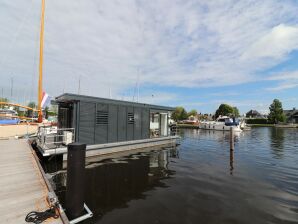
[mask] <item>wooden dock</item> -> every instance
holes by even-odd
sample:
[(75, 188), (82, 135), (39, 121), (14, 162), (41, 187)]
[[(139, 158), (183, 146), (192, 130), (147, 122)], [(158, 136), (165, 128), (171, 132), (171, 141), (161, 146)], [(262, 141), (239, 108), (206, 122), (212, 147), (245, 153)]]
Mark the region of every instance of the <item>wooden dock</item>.
[[(48, 190), (45, 179), (43, 179), (42, 172), (39, 165), (36, 161), (30, 147), (27, 142), (28, 141), (23, 139), (21, 140), (0, 140), (0, 211), (1, 223), (26, 223), (25, 218), (28, 213), (32, 211), (43, 211), (49, 208), (47, 201)], [(52, 218), (45, 221), (47, 223), (64, 223), (61, 218), (55, 219)]]

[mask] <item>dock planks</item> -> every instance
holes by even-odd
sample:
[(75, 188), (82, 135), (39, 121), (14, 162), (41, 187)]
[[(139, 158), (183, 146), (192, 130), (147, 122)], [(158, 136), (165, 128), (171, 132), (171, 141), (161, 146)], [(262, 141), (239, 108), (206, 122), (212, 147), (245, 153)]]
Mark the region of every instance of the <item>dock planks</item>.
[[(26, 140), (0, 140), (0, 211), (1, 223), (9, 223), (13, 224), (18, 223), (25, 223), (25, 216), (31, 211), (43, 211), (47, 209), (48, 205), (46, 199), (48, 192), (47, 188), (37, 164), (31, 152), (31, 150)], [(54, 218), (46, 220), (46, 223), (63, 223), (61, 219), (52, 219)]]

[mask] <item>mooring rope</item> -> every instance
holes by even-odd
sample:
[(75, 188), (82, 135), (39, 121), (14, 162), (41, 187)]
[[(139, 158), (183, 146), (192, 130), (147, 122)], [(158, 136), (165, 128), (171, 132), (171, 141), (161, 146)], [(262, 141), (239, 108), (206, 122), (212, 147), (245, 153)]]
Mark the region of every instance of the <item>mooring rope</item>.
[(51, 206), (50, 208), (42, 212), (33, 211), (27, 214), (26, 218), (25, 216), (25, 221), (27, 222), (31, 222), (37, 224), (41, 223), (47, 219), (49, 218), (53, 218), (55, 219), (59, 218), (59, 216), (56, 212), (56, 210), (57, 206)]

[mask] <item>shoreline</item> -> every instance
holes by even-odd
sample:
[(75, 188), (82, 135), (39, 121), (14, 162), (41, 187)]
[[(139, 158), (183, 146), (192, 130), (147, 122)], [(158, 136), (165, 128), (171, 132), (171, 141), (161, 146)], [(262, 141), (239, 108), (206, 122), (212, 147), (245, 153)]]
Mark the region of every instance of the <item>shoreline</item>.
[[(298, 128), (298, 124), (290, 125), (291, 124), (287, 125), (283, 125), (267, 124), (247, 124), (248, 127), (266, 127), (283, 128)], [(192, 129), (199, 129), (199, 126), (198, 125), (186, 124), (177, 124), (177, 127), (181, 128)]]

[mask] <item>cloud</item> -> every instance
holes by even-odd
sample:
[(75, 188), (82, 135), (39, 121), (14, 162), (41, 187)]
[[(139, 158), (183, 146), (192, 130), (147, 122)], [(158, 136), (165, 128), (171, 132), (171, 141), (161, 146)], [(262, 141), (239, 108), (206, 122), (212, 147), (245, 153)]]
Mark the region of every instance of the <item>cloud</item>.
[(298, 87), (298, 71), (293, 71), (289, 72), (286, 72), (275, 74), (269, 77), (268, 80), (273, 81), (278, 81), (278, 85), (273, 87), (266, 88), (266, 90), (273, 91), (280, 91), (294, 88)]
[(243, 55), (243, 59), (255, 58), (258, 60), (261, 58), (280, 59), (284, 57), (293, 50), (298, 49), (298, 26), (290, 26), (283, 24), (281, 24), (274, 27), (266, 34), (254, 43)]
[(291, 72), (284, 72), (272, 75), (272, 76), (267, 79), (270, 80), (281, 80), (285, 81), (290, 79), (291, 80), (298, 80), (298, 71), (291, 71), (293, 72), (289, 71)]
[(268, 89), (266, 90), (273, 91), (280, 91), (294, 88), (298, 87), (298, 82), (296, 83), (290, 83), (284, 82), (286, 83), (282, 83), (275, 87), (266, 88)]
[[(127, 89), (133, 89), (138, 78), (141, 84), (162, 87), (173, 86), (194, 88), (236, 85), (265, 78), (259, 72), (270, 68), (287, 59), (288, 54), (297, 48), (298, 6), (292, 1), (259, 0), (247, 1), (228, 0), (224, 1), (167, 0), (157, 1), (136, 1), (96, 0), (88, 1), (80, 0), (74, 1), (68, 0), (62, 1), (52, 0), (46, 2), (45, 43), (44, 60), (44, 87), (51, 95), (58, 95), (64, 90), (68, 92), (77, 92), (79, 79), (81, 75), (81, 93), (98, 96), (107, 97), (111, 88), (114, 97), (120, 98)], [(11, 75), (17, 80), (22, 80), (19, 85), (34, 87), (32, 91), (36, 94), (36, 82), (38, 63), (38, 41), (40, 6), (40, 1), (32, 1), (29, 16), (24, 16), (29, 3), (20, 0), (16, 1), (3, 0), (0, 9), (0, 25), (4, 31), (0, 33), (0, 60), (5, 55), (5, 63), (0, 69), (1, 80), (7, 84)], [(20, 23), (24, 23), (14, 44), (10, 44)]]

